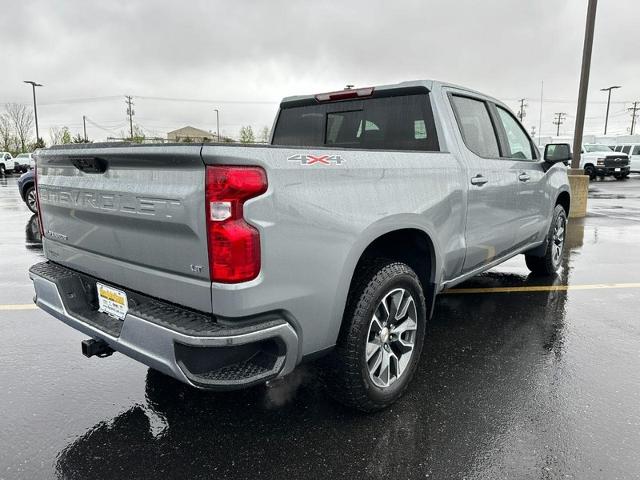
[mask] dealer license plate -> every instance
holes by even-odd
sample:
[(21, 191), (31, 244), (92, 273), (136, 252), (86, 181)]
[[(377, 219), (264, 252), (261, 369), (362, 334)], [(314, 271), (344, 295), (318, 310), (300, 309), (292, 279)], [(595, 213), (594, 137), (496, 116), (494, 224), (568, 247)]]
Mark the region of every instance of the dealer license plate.
[(122, 320), (124, 320), (128, 310), (128, 305), (127, 296), (125, 292), (100, 283), (96, 283), (97, 293), (98, 293), (99, 311), (107, 314), (112, 317)]

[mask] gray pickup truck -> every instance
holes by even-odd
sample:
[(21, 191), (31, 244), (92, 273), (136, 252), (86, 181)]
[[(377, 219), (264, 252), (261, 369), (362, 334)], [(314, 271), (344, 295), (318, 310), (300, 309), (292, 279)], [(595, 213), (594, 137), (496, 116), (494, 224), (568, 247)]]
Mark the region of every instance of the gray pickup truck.
[(570, 157), (567, 144), (548, 145), (543, 160), (523, 127), (504, 104), (478, 92), (441, 82), (420, 81), (283, 99), (268, 146), (201, 144), (144, 145), (100, 144), (54, 147), (37, 152), (37, 192), (46, 261), (30, 268), (38, 307), (92, 338), (82, 343), (85, 356), (105, 356), (117, 351), (195, 387), (220, 390), (247, 387), (286, 375), (302, 362), (317, 359), (330, 393), (347, 405), (366, 411), (381, 409), (396, 400), (407, 387), (417, 367), (436, 294), (518, 254), (524, 254), (528, 267), (535, 273), (553, 275), (560, 263), (571, 196), (564, 162)]

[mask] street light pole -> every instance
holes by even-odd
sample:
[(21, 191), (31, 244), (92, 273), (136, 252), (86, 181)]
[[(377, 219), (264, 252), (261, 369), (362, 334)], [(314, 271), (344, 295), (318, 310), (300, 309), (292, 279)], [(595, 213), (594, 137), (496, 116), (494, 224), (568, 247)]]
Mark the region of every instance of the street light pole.
[(39, 135), (38, 119), (37, 114), (37, 108), (36, 97), (35, 88), (43, 86), (43, 85), (38, 83), (34, 81), (24, 81), (24, 83), (31, 84), (32, 86), (33, 97), (34, 109), (35, 122), (36, 136), (36, 142), (38, 142), (40, 138)]
[(216, 113), (216, 117), (217, 135), (217, 142), (220, 142), (220, 138), (219, 121), (219, 111), (218, 109), (214, 109)]
[(597, 4), (597, 0), (589, 0), (587, 13), (582, 63), (577, 110), (573, 146), (573, 156), (570, 168), (576, 172), (570, 172), (576, 174), (579, 169), (584, 128), (584, 121), (586, 106), (592, 51), (595, 23)]
[(608, 119), (610, 107), (611, 92), (614, 88), (615, 89), (621, 88), (621, 86), (610, 86), (612, 87), (602, 88), (601, 91), (608, 91), (608, 96), (606, 114), (605, 120), (604, 135), (608, 134), (607, 133)]

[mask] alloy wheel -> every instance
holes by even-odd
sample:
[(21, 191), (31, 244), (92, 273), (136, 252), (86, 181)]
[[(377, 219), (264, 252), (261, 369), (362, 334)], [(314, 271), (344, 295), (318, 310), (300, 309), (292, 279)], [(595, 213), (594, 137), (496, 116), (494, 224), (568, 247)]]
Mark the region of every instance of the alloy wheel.
[(564, 242), (565, 238), (566, 222), (565, 217), (560, 214), (557, 218), (555, 227), (552, 239), (552, 260), (555, 267), (559, 266), (563, 250)]
[(396, 288), (385, 295), (378, 305), (370, 321), (366, 344), (366, 361), (370, 379), (377, 386), (383, 388), (390, 386), (401, 377), (409, 365), (414, 349), (417, 332), (417, 312), (415, 300), (409, 291), (403, 288)]
[(27, 197), (27, 204), (29, 208), (33, 211), (35, 211), (37, 206), (36, 192), (35, 189), (32, 189), (28, 192)]

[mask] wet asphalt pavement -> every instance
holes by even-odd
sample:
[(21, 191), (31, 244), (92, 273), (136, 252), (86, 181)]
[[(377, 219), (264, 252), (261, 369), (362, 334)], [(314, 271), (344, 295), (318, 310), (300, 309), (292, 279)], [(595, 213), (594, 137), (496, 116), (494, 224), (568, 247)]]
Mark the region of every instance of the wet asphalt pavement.
[[(0, 178), (0, 362), (0, 479), (79, 478), (317, 478), (620, 479), (640, 477), (640, 175), (623, 182), (612, 180), (592, 183), (588, 218), (570, 222), (562, 273), (555, 280), (530, 278), (521, 256), (460, 286), (467, 290), (440, 296), (429, 328), (421, 365), (406, 395), (390, 409), (371, 415), (355, 413), (330, 400), (318, 382), (313, 366), (303, 366), (277, 385), (230, 393), (203, 393), (178, 383), (118, 354), (106, 359), (85, 359), (80, 352), (81, 334), (37, 310), (18, 310), (31, 303), (33, 293), (26, 269), (42, 259), (37, 223), (17, 194), (16, 177)], [(522, 288), (505, 293), (467, 289), (553, 285), (570, 285), (571, 289), (554, 291)], [(590, 288), (603, 283), (621, 284), (613, 288)]]

